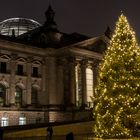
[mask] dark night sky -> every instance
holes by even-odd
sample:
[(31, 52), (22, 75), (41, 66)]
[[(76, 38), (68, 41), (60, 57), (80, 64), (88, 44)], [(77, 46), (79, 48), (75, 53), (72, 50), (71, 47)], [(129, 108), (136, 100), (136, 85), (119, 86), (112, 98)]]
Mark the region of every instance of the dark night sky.
[(69, 33), (76, 32), (91, 36), (95, 36), (100, 35), (105, 31), (107, 26), (110, 26), (113, 30), (115, 25), (115, 24), (122, 10), (125, 15), (126, 15), (128, 19), (130, 24), (133, 28), (136, 33), (137, 38), (140, 42), (140, 0), (0, 0), (0, 21), (1, 21), (8, 18), (15, 17), (25, 17), (34, 19), (41, 23), (44, 23), (45, 19), (44, 13), (47, 9), (50, 2), (52, 6), (56, 13), (55, 20), (58, 26), (58, 29), (63, 32)]

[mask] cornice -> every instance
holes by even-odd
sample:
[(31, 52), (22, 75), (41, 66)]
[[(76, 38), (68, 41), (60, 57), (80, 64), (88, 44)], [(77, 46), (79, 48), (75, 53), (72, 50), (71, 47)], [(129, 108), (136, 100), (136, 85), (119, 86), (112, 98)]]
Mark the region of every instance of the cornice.
[(68, 48), (63, 48), (58, 50), (56, 55), (59, 56), (70, 56), (81, 57), (79, 56), (83, 57), (87, 57), (90, 58), (88, 57), (92, 58), (102, 60), (102, 57), (103, 55), (99, 53), (88, 50), (83, 49), (81, 48), (72, 47)]
[(45, 55), (45, 51), (43, 49), (33, 46), (22, 44), (9, 41), (0, 39), (0, 48), (6, 50), (17, 52), (28, 53), (39, 55)]

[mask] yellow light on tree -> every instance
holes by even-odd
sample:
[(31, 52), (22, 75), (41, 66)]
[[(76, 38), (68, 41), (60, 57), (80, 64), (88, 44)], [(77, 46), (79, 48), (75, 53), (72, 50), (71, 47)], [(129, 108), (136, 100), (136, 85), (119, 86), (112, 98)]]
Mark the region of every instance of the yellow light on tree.
[(134, 32), (130, 26), (128, 22), (126, 17), (122, 14), (121, 14), (116, 24), (116, 27), (107, 50), (106, 51), (103, 59), (99, 67), (99, 72), (98, 85), (96, 88), (96, 98), (95, 103), (94, 101), (95, 106), (93, 110), (93, 114), (95, 118), (95, 124), (93, 128), (93, 131), (97, 137), (110, 138), (126, 138), (133, 137), (137, 136), (137, 132), (140, 124), (139, 119), (137, 119), (138, 113), (139, 115), (140, 103), (140, 51), (138, 47), (137, 48), (137, 43)]

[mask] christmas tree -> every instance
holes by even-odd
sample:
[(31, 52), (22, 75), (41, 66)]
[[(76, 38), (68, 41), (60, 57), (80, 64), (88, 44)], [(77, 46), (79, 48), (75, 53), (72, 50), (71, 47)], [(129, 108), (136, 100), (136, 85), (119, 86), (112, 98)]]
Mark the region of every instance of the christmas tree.
[(93, 114), (95, 118), (95, 124), (93, 130), (97, 137), (106, 138), (124, 138), (133, 137), (137, 135), (138, 128), (139, 122), (138, 116), (140, 108), (140, 51), (137, 45), (135, 34), (128, 22), (126, 17), (122, 14), (121, 14), (116, 25), (116, 27), (111, 39), (110, 44), (104, 55), (102, 62), (100, 63), (99, 70), (98, 86), (96, 88), (96, 92), (94, 104)]

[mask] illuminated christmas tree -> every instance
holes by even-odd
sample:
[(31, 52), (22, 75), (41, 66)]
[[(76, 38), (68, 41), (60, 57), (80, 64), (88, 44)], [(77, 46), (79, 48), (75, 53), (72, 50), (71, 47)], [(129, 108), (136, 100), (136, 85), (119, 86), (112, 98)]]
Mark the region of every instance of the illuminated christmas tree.
[(97, 137), (108, 138), (124, 138), (133, 137), (137, 135), (138, 128), (140, 118), (138, 118), (140, 107), (140, 52), (135, 38), (135, 34), (129, 24), (126, 17), (122, 14), (121, 14), (116, 24), (116, 28), (109, 45), (107, 50), (99, 67), (99, 74), (98, 85), (96, 89), (95, 101), (94, 102), (95, 106), (93, 112), (95, 119), (95, 123), (93, 131)]

